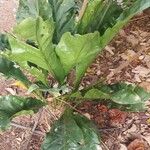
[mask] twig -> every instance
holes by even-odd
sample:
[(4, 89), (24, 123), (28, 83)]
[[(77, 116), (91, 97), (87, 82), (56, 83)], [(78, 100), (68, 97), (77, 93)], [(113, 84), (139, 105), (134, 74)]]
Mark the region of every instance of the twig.
[[(26, 130), (31, 130), (31, 128), (29, 127), (24, 126), (16, 123), (17, 122), (11, 122), (11, 124), (10, 125), (14, 127)], [(44, 136), (45, 134), (43, 132), (36, 130), (32, 133), (40, 136)]]
[(105, 143), (101, 140), (101, 142), (106, 149), (106, 150), (110, 150), (109, 149)]
[(123, 127), (116, 128), (118, 127), (113, 127), (115, 128), (101, 128), (97, 130), (102, 131), (106, 131), (115, 130), (119, 130)]
[[(46, 110), (46, 108), (44, 109), (48, 112), (47, 113), (51, 118), (52, 117), (56, 120), (58, 120), (58, 118), (49, 108), (48, 106)], [(53, 116), (51, 116), (51, 115), (52, 115)]]
[(35, 122), (33, 127), (31, 131), (33, 133), (30, 134), (26, 143), (23, 147), (22, 150), (27, 150), (28, 148), (33, 135), (38, 124), (40, 119), (41, 119), (42, 114), (43, 110), (43, 108), (41, 109), (40, 110), (38, 114), (37, 120)]
[(84, 0), (80, 11), (79, 12), (78, 19), (77, 17), (77, 22), (80, 21), (83, 16), (87, 6), (88, 2), (88, 0)]
[(83, 115), (83, 113), (77, 109), (67, 102), (59, 98), (55, 98), (58, 100), (69, 106), (71, 108), (77, 112)]

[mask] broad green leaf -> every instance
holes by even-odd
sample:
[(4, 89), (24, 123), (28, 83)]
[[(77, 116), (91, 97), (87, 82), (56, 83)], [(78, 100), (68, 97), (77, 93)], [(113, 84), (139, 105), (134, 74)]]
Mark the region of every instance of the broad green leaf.
[[(38, 48), (32, 46), (22, 41), (11, 36), (9, 36), (9, 39), (10, 45), (12, 49), (11, 53), (9, 56), (10, 59), (20, 64), (20, 66), (23, 66), (27, 64), (27, 62), (30, 62), (48, 71), (61, 83), (62, 83), (65, 77), (64, 71), (58, 58), (55, 52), (55, 47), (52, 43), (52, 39), (54, 30), (54, 24), (52, 20), (48, 20), (44, 21), (40, 16), (36, 21), (36, 39), (38, 47)], [(32, 73), (36, 71), (35, 68), (32, 72)]]
[(32, 84), (28, 89), (27, 93), (30, 94), (34, 91), (40, 88), (39, 87), (39, 86), (35, 84)]
[(99, 0), (91, 0), (90, 2), (89, 0), (88, 6), (87, 6), (84, 14), (80, 21), (79, 20), (78, 27), (78, 32), (81, 34), (83, 34), (96, 31), (97, 30), (101, 33), (99, 34), (103, 34), (105, 30), (109, 27), (113, 26), (116, 22), (116, 19), (119, 17), (123, 10), (118, 4), (116, 1), (111, 0), (107, 1)]
[(15, 26), (13, 30), (14, 34), (21, 39), (25, 39), (25, 40), (29, 39), (35, 42), (36, 42), (36, 20), (35, 18), (27, 17), (29, 18), (24, 19), (21, 23)]
[(52, 43), (52, 39), (54, 30), (54, 26), (53, 21), (47, 21), (43, 22), (43, 21), (40, 17), (37, 21), (37, 33), (36, 31), (37, 36), (37, 40), (39, 48), (41, 52), (42, 53), (46, 63), (47, 63), (49, 73), (50, 71), (54, 77), (61, 83), (62, 83), (65, 77), (64, 71), (61, 65), (60, 61), (57, 56), (55, 52), (55, 48), (53, 44)]
[(27, 86), (31, 83), (30, 82), (20, 69), (17, 67), (16, 67), (14, 63), (8, 60), (7, 59), (0, 56), (0, 73), (4, 74), (5, 76), (15, 78), (13, 79), (19, 80), (24, 84)]
[(78, 86), (79, 82), (80, 81), (82, 76), (84, 75), (85, 71), (91, 62), (95, 57), (99, 51), (100, 47), (99, 42), (99, 33), (97, 32), (93, 33), (92, 33), (84, 35), (77, 35), (79, 34), (74, 35), (74, 36), (69, 33), (65, 33), (61, 39), (61, 40), (57, 46), (56, 47), (56, 52), (63, 66), (66, 75), (73, 69), (75, 69), (76, 73), (75, 76), (76, 74), (75, 86)]
[(45, 20), (49, 19), (53, 16), (52, 15), (51, 9), (49, 3), (48, 4), (47, 0), (19, 0), (19, 6), (17, 14), (17, 21), (20, 22), (25, 19), (29, 17), (35, 18), (39, 16), (40, 16)]
[(73, 33), (75, 29), (75, 18), (76, 8), (75, 1), (73, 0), (49, 0), (49, 2), (51, 6), (53, 14), (53, 18), (55, 22), (55, 30), (54, 39), (53, 39), (55, 43), (58, 43), (60, 39), (63, 34), (63, 33), (68, 32), (69, 32)]
[[(18, 11), (18, 18), (21, 19), (20, 23), (19, 23), (15, 26), (14, 31), (15, 35), (16, 35), (20, 38), (22, 38), (26, 40), (30, 40), (34, 42), (36, 42), (36, 19), (40, 16), (44, 21), (47, 20), (52, 20), (52, 14), (50, 6), (47, 0), (20, 0), (20, 3)], [(23, 14), (23, 19), (22, 17)]]
[(84, 117), (78, 114), (68, 113), (70, 112), (66, 111), (59, 120), (55, 123), (50, 132), (51, 133), (48, 133), (44, 142), (42, 146), (42, 150), (84, 150), (99, 150), (100, 148), (100, 144), (98, 136), (98, 134), (95, 129), (91, 121)]
[(46, 63), (40, 50), (23, 42), (20, 40), (19, 40), (12, 36), (9, 36), (9, 40), (11, 48), (11, 54), (9, 56), (10, 59), (13, 60), (18, 63), (22, 65), (21, 66), (25, 63), (23, 62), (28, 62), (26, 61), (33, 63), (42, 68), (48, 70), (48, 67)]
[(94, 1), (89, 1), (88, 6), (87, 6), (83, 16), (82, 16), (81, 20), (79, 20), (78, 24), (77, 28), (78, 26), (78, 33), (82, 34), (87, 33), (88, 30), (90, 30), (90, 25), (91, 25), (93, 20), (96, 16), (96, 14), (98, 10), (99, 8), (100, 10), (100, 4), (101, 6), (102, 2), (101, 0), (92, 0)]
[(146, 91), (142, 88), (135, 85), (122, 83), (117, 83), (119, 84), (108, 85), (104, 85), (102, 84), (94, 86), (91, 88), (85, 90), (81, 90), (81, 92), (78, 92), (72, 95), (72, 97), (76, 97), (88, 99), (105, 99), (109, 100), (109, 99), (118, 104), (123, 105), (128, 105), (141, 104), (148, 100), (150, 97), (150, 93)]
[(0, 96), (0, 129), (4, 130), (9, 127), (10, 123), (10, 122), (14, 117), (19, 115), (20, 114), (27, 113), (32, 111), (33, 112), (37, 112), (39, 109), (40, 108), (44, 106), (46, 104), (41, 101), (33, 98), (27, 98), (25, 99), (20, 97), (14, 96)]
[(119, 104), (112, 101), (111, 101), (107, 103), (109, 108), (112, 108), (110, 109), (115, 108), (122, 110), (122, 111), (137, 112), (143, 112), (147, 110), (147, 107), (144, 101), (140, 103), (132, 104), (125, 105), (123, 104)]
[(89, 90), (84, 96), (84, 98), (91, 99), (100, 99), (98, 98), (105, 99), (109, 99), (110, 97), (110, 95), (98, 89), (92, 88), (94, 89)]
[(147, 92), (140, 87), (134, 85), (128, 84), (130, 85), (126, 84), (115, 84), (117, 85), (112, 85), (111, 88), (114, 93), (111, 93), (112, 97), (112, 100), (117, 103), (120, 104), (134, 104), (141, 103), (149, 99), (150, 97), (150, 93)]

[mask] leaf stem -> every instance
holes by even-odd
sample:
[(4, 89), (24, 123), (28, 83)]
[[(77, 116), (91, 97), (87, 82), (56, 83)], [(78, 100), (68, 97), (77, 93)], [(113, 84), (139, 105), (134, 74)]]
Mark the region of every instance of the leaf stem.
[(88, 0), (84, 0), (80, 11), (79, 12), (78, 19), (77, 17), (77, 22), (79, 22), (83, 16), (85, 11), (88, 4)]

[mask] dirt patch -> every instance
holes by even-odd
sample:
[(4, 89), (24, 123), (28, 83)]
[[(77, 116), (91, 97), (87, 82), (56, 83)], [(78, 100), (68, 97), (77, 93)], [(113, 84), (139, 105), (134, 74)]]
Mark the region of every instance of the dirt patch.
[(0, 0), (0, 17), (1, 15), (0, 24), (0, 32), (6, 32), (11, 30), (11, 29), (15, 24), (15, 14), (18, 2), (16, 1), (18, 0)]

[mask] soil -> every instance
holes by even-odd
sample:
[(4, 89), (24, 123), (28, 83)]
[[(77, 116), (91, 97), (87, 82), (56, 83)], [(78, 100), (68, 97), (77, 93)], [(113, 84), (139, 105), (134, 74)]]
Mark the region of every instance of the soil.
[[(97, 58), (88, 70), (83, 80), (82, 85), (84, 88), (88, 85), (94, 84), (97, 80), (102, 81), (109, 83), (115, 83), (119, 81), (123, 81), (128, 82), (135, 83), (149, 91), (150, 91), (150, 22), (150, 14), (148, 9), (147, 11), (133, 18), (130, 22), (125, 28), (121, 30), (119, 34), (105, 49)], [(117, 109), (110, 109), (105, 105), (99, 102), (91, 102), (90, 101), (83, 103), (80, 107), (76, 108), (81, 111), (85, 116), (94, 121), (100, 131), (103, 149), (110, 150), (150, 150), (150, 102), (147, 103), (148, 107), (147, 111), (143, 113), (131, 113), (123, 112)], [(8, 131), (0, 134), (0, 150), (40, 150), (41, 143), (46, 134), (50, 129), (53, 123), (61, 113), (61, 109), (55, 110), (52, 107), (51, 110), (46, 108), (42, 110), (42, 117), (39, 117), (39, 113), (32, 116), (31, 115), (18, 117), (12, 121), (12, 128)], [(0, 14), (2, 19), (0, 21), (0, 32), (9, 31), (15, 23), (14, 14), (17, 2), (12, 0), (0, 0)], [(11, 79), (10, 80), (3, 78), (5, 77), (0, 76), (0, 95), (14, 94), (25, 95), (27, 94), (27, 91), (14, 85), (16, 81)]]

